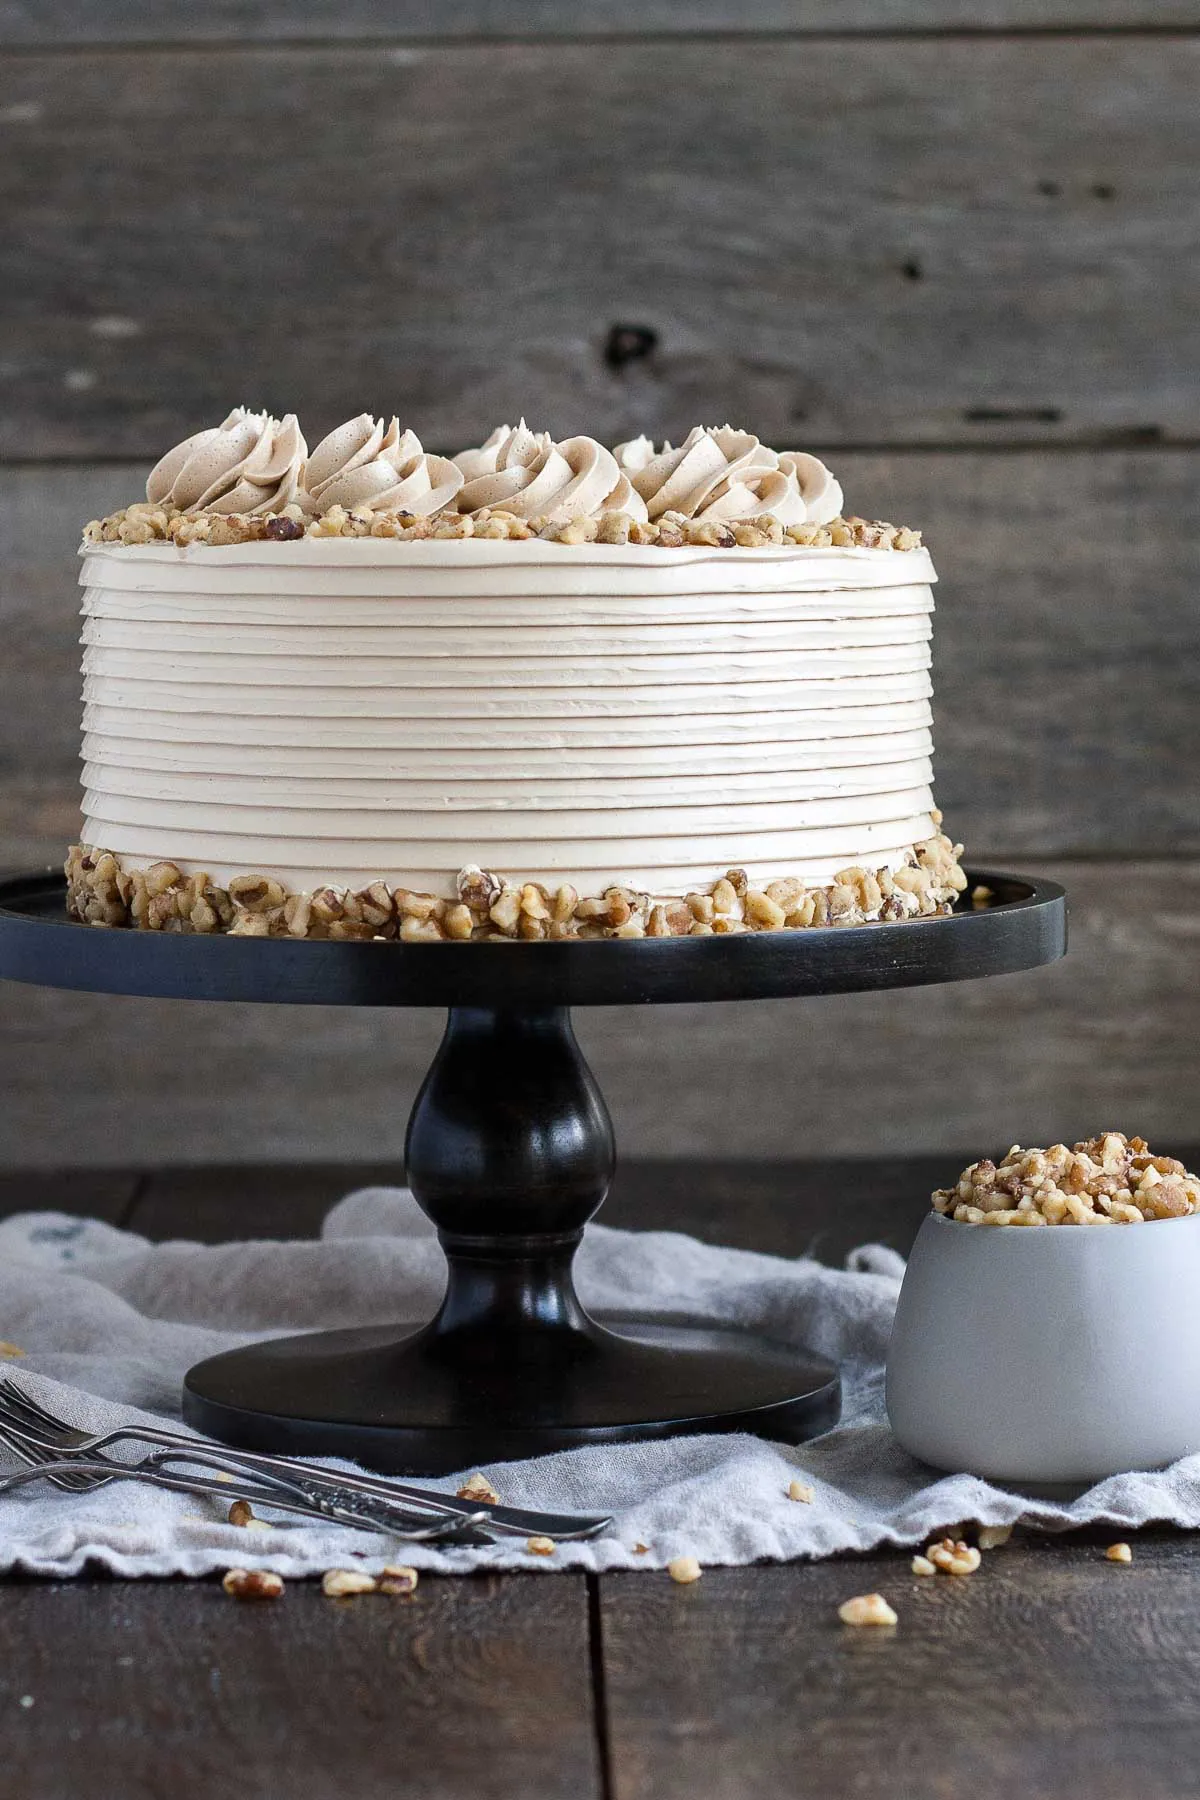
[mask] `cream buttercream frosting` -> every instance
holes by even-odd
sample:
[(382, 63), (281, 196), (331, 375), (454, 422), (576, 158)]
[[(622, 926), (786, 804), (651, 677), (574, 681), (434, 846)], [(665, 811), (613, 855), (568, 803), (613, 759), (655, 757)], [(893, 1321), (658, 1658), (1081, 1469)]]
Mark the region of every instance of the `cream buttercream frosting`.
[(453, 460), (425, 453), (419, 438), (410, 430), (401, 431), (394, 415), (387, 426), (364, 412), (327, 435), (311, 453), (305, 475), (305, 486), (315, 512), (325, 514), (337, 505), (348, 510), (365, 505), (375, 510), (405, 511), (421, 517), (440, 511), (454, 500), (462, 485), (462, 475)]
[(808, 521), (823, 525), (840, 515), (843, 492), (825, 465), (812, 455), (792, 452), (778, 453), (763, 445), (755, 435), (726, 426), (719, 428), (695, 427), (677, 449), (668, 443), (658, 449), (644, 436), (617, 446), (616, 459), (647, 506), (648, 517), (653, 520), (668, 512), (717, 521), (743, 520), (769, 517), (786, 526)]
[(278, 513), (301, 496), (307, 448), (295, 414), (288, 414), (280, 421), (269, 414), (237, 407), (218, 426), (195, 433), (173, 448), (155, 465), (146, 483), (146, 496), (151, 503), (173, 505), (182, 511), (257, 514)]
[(740, 866), (757, 880), (787, 873), (820, 883), (850, 865), (897, 868), (932, 830), (928, 643), (934, 574), (927, 553), (791, 547), (744, 551), (470, 540), (407, 542), (310, 538), (233, 547), (88, 546), (85, 556), (85, 839), (136, 865), (166, 860), (222, 881), (253, 868), (299, 892), (325, 882), (355, 887), (381, 878), (448, 893), (464, 864), (594, 894), (615, 883), (676, 895)]
[(172, 449), (149, 475), (146, 502), (86, 528), (84, 548), (84, 834), (70, 861), (71, 904), (80, 918), (177, 929), (418, 936), (656, 934), (906, 917), (939, 909), (964, 881), (932, 804), (929, 659), (934, 569), (915, 532), (841, 515), (842, 488), (815, 455), (772, 449), (732, 426), (695, 428), (678, 447), (638, 437), (618, 446), (504, 425), (452, 459), (431, 454), (395, 416), (358, 413), (307, 450), (297, 420), (239, 409)]
[(414, 431), (362, 412), (324, 436), (310, 457), (295, 414), (282, 419), (238, 407), (219, 425), (192, 434), (158, 461), (146, 482), (147, 502), (181, 513), (266, 517), (293, 507), (310, 516), (359, 509), (424, 518), (452, 509), (460, 515), (503, 513), (519, 520), (558, 521), (618, 514), (638, 523), (673, 517), (715, 523), (773, 521), (778, 525), (826, 524), (839, 517), (843, 496), (839, 484), (821, 461), (808, 453), (772, 450), (748, 431), (696, 426), (678, 448), (639, 437), (610, 449), (584, 434), (556, 442), (549, 433), (501, 424), (479, 445), (449, 458), (427, 453)]
[(606, 512), (622, 512), (639, 519), (647, 518), (646, 506), (616, 462), (615, 454), (590, 437), (577, 436), (556, 444), (547, 433), (532, 432), (522, 419), (516, 428), (500, 427), (479, 448), (460, 452), (455, 461), (466, 479), (455, 504), (461, 513), (501, 509), (520, 518), (594, 517)]

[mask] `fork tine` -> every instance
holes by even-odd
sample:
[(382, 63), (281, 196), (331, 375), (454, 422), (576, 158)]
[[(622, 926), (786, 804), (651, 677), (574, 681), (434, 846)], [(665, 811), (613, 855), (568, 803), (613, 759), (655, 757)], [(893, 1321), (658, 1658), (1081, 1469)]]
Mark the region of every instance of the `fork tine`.
[(70, 1428), (61, 1423), (52, 1425), (45, 1416), (25, 1404), (25, 1398), (10, 1382), (0, 1382), (0, 1423), (6, 1423), (39, 1440), (51, 1443), (63, 1443)]
[(57, 1438), (74, 1429), (47, 1411), (25, 1390), (8, 1377), (0, 1378), (0, 1420), (7, 1414), (24, 1428), (52, 1434)]
[[(22, 1461), (32, 1466), (52, 1469), (58, 1459), (59, 1453), (52, 1448), (25, 1437), (9, 1427), (0, 1424), (0, 1443), (8, 1448)], [(79, 1474), (48, 1473), (47, 1478), (54, 1485), (66, 1491), (75, 1492), (87, 1491), (101, 1484), (93, 1478)]]

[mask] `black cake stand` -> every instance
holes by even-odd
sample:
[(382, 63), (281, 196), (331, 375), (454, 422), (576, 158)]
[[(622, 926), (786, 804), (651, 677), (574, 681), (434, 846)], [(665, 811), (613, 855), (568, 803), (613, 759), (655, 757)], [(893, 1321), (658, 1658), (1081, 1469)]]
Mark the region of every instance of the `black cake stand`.
[(196, 1365), (184, 1379), (183, 1414), (199, 1430), (236, 1445), (293, 1454), (349, 1456), (385, 1472), (438, 1473), (592, 1443), (736, 1429), (798, 1443), (835, 1423), (841, 1402), (837, 1369), (820, 1358), (731, 1329), (589, 1316), (576, 1295), (571, 1266), (586, 1224), (603, 1202), (614, 1168), (614, 1137), (603, 1098), (572, 1034), (570, 1006), (800, 997), (950, 982), (1032, 968), (1056, 960), (1066, 949), (1066, 898), (1055, 884), (974, 870), (969, 883), (991, 889), (992, 901), (924, 921), (677, 939), (494, 944), (297, 941), (97, 929), (67, 921), (62, 876), (32, 875), (0, 883), (0, 978), (89, 991), (207, 1000), (449, 1008), (445, 1037), (413, 1107), (407, 1138), (407, 1174), (417, 1201), (435, 1225), (449, 1265), (446, 1294), (432, 1322), (312, 1333), (227, 1352)]

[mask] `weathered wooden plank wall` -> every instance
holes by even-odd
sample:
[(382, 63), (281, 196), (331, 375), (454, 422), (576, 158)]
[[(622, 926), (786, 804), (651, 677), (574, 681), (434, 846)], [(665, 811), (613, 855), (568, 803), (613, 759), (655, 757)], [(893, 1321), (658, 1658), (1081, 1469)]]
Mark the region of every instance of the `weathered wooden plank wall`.
[[(699, 417), (735, 415), (770, 442), (840, 444), (1189, 440), (1200, 436), (1200, 214), (1195, 205), (1200, 39), (1009, 39), (845, 42), (536, 44), (398, 50), (331, 48), (10, 56), (0, 70), (12, 154), (0, 161), (0, 200), (11, 223), (0, 242), (0, 284), (9, 292), (0, 455), (150, 458), (233, 394), (299, 413), (318, 434), (341, 420), (349, 391), (415, 419), (434, 446), (457, 448), (489, 421), (530, 410), (552, 430), (679, 437)], [(612, 325), (645, 325), (659, 340), (650, 356), (614, 370), (603, 355)]]
[(358, 40), (566, 37), (735, 35), (888, 32), (1032, 30), (1045, 33), (1077, 29), (1193, 28), (1198, 22), (1194, 0), (590, 0), (586, 7), (563, 0), (389, 0), (171, 0), (0, 0), (0, 46), (63, 44), (196, 43), (257, 41)]
[[(942, 573), (937, 641), (939, 797), (973, 853), (1063, 875), (1075, 896), (1075, 949), (1060, 969), (969, 988), (790, 1005), (593, 1014), (580, 1024), (631, 1152), (766, 1155), (969, 1148), (1122, 1124), (1168, 1138), (1195, 1136), (1193, 994), (1200, 971), (1200, 789), (1192, 750), (1200, 680), (1195, 494), (1200, 424), (1196, 167), (1200, 8), (1180, 1), (826, 0), (591, 5), (227, 4), (0, 3), (0, 396), (0, 845), (9, 864), (54, 860), (75, 826), (77, 694), (73, 549), (80, 520), (129, 498), (151, 456), (237, 398), (298, 406), (314, 434), (356, 405), (397, 405), (432, 445), (451, 449), (520, 410), (555, 429), (674, 432), (715, 413), (831, 455), (855, 507), (924, 524)], [(303, 1012), (159, 1005), (9, 989), (0, 996), (0, 1159), (33, 1163), (398, 1155), (408, 1099), (439, 1031), (432, 1017)], [(648, 357), (613, 368), (603, 350), (614, 323), (647, 325), (658, 337)]]

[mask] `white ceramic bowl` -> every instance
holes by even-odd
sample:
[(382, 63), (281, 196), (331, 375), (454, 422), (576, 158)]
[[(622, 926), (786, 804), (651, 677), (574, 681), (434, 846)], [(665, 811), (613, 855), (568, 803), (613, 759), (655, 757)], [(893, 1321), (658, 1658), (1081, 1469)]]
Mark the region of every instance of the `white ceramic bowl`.
[(1012, 1484), (1086, 1484), (1123, 1470), (1157, 1468), (1200, 1449), (1200, 1215), (1131, 1225), (1014, 1227), (961, 1224), (931, 1211), (918, 1233), (903, 1282), (888, 1356), (887, 1404), (894, 1435), (911, 1454), (939, 1469), (969, 1472)]

